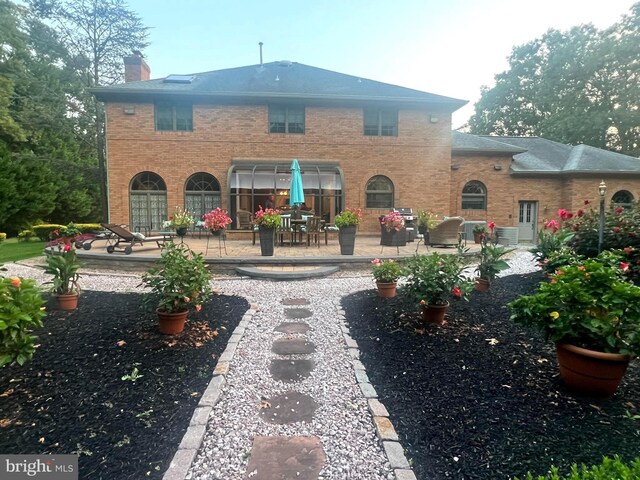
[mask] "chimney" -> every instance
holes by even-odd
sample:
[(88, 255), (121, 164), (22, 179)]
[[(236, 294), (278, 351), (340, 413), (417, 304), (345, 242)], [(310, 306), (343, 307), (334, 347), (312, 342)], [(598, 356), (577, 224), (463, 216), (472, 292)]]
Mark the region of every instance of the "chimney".
[(150, 79), (150, 69), (139, 51), (135, 50), (131, 56), (124, 57), (125, 75), (125, 82), (148, 80)]

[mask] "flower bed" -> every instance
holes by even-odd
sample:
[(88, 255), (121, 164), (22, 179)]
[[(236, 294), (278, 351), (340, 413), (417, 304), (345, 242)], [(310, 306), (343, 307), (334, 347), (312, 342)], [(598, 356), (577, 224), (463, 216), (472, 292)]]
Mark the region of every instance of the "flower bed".
[(249, 305), (240, 297), (216, 296), (203, 304), (201, 312), (192, 316), (183, 334), (171, 337), (158, 334), (155, 314), (141, 311), (142, 296), (138, 294), (120, 294), (85, 291), (79, 309), (70, 314), (58, 311), (49, 303), (43, 327), (34, 331), (40, 345), (31, 361), (21, 367), (11, 366), (0, 370), (0, 451), (6, 454), (60, 454), (79, 453), (80, 478), (139, 479), (162, 478), (186, 430), (195, 406), (210, 380), (217, 357), (222, 353), (232, 332)]
[(523, 477), (528, 470), (543, 475), (553, 463), (565, 474), (570, 463), (600, 464), (602, 455), (619, 454), (627, 462), (640, 452), (640, 421), (631, 417), (640, 414), (640, 369), (637, 363), (632, 363), (616, 395), (605, 402), (574, 395), (563, 386), (558, 378), (554, 348), (540, 334), (528, 331), (510, 321), (506, 304), (520, 295), (532, 293), (543, 276), (538, 273), (497, 279), (488, 293), (472, 293), (470, 302), (454, 302), (450, 309), (446, 326), (426, 328), (421, 324), (415, 302), (408, 302), (400, 295), (394, 299), (380, 299), (373, 290), (351, 295), (342, 300), (351, 335), (358, 342), (368, 375), (382, 401), (387, 407), (418, 478), (450, 478), (487, 479)]

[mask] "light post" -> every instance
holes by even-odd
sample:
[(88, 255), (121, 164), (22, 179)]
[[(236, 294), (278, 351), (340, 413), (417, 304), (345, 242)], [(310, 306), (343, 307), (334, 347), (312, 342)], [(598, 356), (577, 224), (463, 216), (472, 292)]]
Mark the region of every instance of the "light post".
[(605, 219), (605, 197), (607, 188), (603, 179), (599, 185), (598, 189), (600, 198), (599, 223), (598, 253), (602, 252), (604, 231)]

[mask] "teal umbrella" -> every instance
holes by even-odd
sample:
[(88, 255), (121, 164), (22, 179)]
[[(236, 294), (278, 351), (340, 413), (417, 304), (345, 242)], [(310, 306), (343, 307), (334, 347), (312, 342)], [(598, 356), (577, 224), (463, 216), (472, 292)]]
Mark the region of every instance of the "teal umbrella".
[(297, 159), (294, 159), (291, 165), (291, 174), (290, 197), (290, 205), (299, 205), (305, 202), (303, 186), (301, 173), (299, 165)]

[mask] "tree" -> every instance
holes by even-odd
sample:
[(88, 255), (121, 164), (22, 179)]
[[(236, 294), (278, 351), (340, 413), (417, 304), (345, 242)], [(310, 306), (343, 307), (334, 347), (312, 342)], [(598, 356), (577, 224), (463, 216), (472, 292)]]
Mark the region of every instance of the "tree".
[[(75, 69), (81, 74), (87, 88), (111, 84), (123, 80), (123, 56), (130, 55), (133, 50), (142, 50), (147, 46), (148, 30), (137, 15), (128, 9), (124, 0), (31, 0), (30, 4), (40, 15), (52, 21), (55, 29), (74, 60)], [(92, 116), (95, 146), (97, 152), (101, 203), (104, 222), (108, 211), (107, 198), (105, 148), (104, 113), (102, 105), (92, 96), (87, 95), (82, 101), (88, 114)]]
[(92, 182), (96, 179), (95, 154), (86, 142), (82, 116), (77, 114), (76, 100), (85, 89), (75, 72), (69, 65), (67, 52), (51, 29), (32, 16), (29, 10), (5, 0), (0, 1), (0, 106), (0, 231), (16, 233), (37, 220), (57, 219), (64, 222), (95, 219), (97, 191)]
[(577, 26), (566, 32), (550, 30), (540, 38), (514, 48), (509, 59), (509, 70), (496, 75), (496, 84), (492, 89), (483, 86), (480, 99), (475, 106), (475, 113), (470, 120), (470, 132), (476, 134), (517, 135), (536, 135), (563, 143), (572, 144), (582, 143), (635, 156), (640, 155), (640, 40), (640, 2), (632, 7), (630, 14), (608, 29), (601, 31), (590, 25)]

